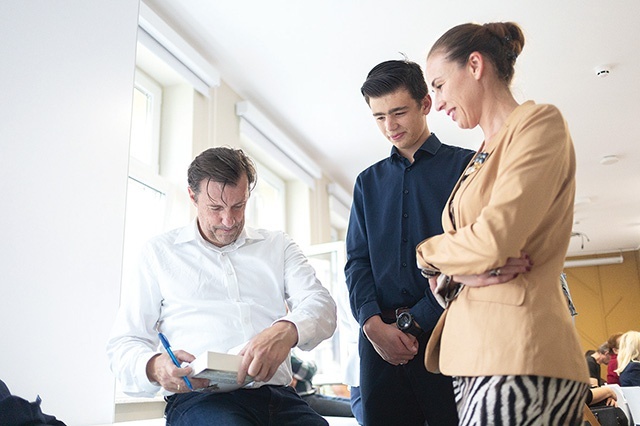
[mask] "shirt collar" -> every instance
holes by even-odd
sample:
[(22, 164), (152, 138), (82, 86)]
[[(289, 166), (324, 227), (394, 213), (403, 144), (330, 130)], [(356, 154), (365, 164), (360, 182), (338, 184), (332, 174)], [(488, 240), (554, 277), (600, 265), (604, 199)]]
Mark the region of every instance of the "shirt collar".
[[(442, 144), (434, 133), (431, 133), (424, 143), (419, 148), (414, 155), (414, 160), (416, 160), (425, 153), (434, 156)], [(392, 146), (390, 154), (390, 158), (393, 159), (395, 158), (400, 159), (404, 158), (399, 152), (395, 146)]]
[(182, 229), (178, 234), (173, 244), (179, 244), (194, 241), (202, 245), (207, 248), (213, 249), (219, 251), (232, 251), (246, 244), (249, 244), (255, 241), (263, 240), (264, 236), (256, 230), (245, 226), (238, 238), (232, 243), (223, 247), (218, 247), (205, 240), (199, 231), (197, 218), (194, 218), (190, 224)]

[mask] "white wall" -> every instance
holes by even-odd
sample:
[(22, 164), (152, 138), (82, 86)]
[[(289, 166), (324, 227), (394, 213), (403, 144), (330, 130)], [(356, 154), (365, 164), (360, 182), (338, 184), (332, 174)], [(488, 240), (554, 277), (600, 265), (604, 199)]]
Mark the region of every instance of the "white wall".
[(111, 422), (113, 415), (113, 378), (108, 368), (104, 347), (117, 309), (119, 295), (131, 103), (134, 72), (138, 0), (87, 1), (83, 0), (1, 0), (0, 5), (0, 186), (2, 205), (0, 211), (0, 376), (15, 394), (33, 401), (38, 393), (43, 399), (43, 410), (71, 425), (87, 425)]

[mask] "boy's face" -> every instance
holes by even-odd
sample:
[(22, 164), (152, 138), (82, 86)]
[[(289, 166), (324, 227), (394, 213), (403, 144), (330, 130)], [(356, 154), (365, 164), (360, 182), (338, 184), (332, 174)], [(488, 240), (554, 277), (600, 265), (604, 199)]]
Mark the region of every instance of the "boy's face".
[(406, 88), (402, 88), (387, 95), (369, 98), (369, 105), (378, 127), (383, 134), (402, 154), (409, 153), (413, 154), (427, 138), (429, 134), (426, 118), (431, 106), (431, 98), (427, 95), (419, 105)]

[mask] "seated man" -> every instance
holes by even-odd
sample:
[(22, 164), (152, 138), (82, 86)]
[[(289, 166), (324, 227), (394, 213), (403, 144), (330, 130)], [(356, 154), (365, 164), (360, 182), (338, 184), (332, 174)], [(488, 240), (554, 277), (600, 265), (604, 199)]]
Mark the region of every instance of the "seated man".
[(600, 365), (607, 365), (610, 359), (609, 352), (609, 347), (607, 342), (605, 342), (595, 351), (587, 351), (586, 358), (589, 370), (590, 382), (590, 387), (598, 387), (604, 385), (604, 380), (601, 378)]
[(317, 371), (317, 367), (314, 361), (305, 361), (301, 359), (292, 352), (291, 358), (291, 362), (293, 374), (293, 380), (292, 385), (303, 400), (307, 402), (311, 408), (319, 414), (324, 416), (345, 417), (353, 417), (350, 400), (348, 398), (328, 396), (318, 393), (312, 382), (313, 377)]
[[(292, 379), (289, 357), (292, 346), (308, 351), (333, 334), (336, 326), (336, 305), (297, 245), (284, 232), (273, 232), (245, 227), (245, 207), (256, 181), (256, 173), (252, 161), (240, 150), (228, 148), (210, 148), (196, 157), (188, 169), (188, 192), (198, 214), (193, 223), (154, 238), (143, 248), (133, 291), (123, 301), (107, 347), (112, 370), (118, 378), (125, 393), (135, 396), (152, 396), (161, 390), (167, 395), (166, 420), (173, 426), (189, 425), (327, 425), (326, 421), (311, 409), (289, 385)], [(226, 393), (192, 392), (209, 386), (208, 380), (183, 377), (192, 374), (191, 367), (178, 368), (161, 348), (157, 328), (172, 342), (178, 363), (190, 362), (204, 351), (231, 352), (237, 347), (243, 358), (236, 380), (241, 384), (248, 373), (254, 380), (254, 386)]]

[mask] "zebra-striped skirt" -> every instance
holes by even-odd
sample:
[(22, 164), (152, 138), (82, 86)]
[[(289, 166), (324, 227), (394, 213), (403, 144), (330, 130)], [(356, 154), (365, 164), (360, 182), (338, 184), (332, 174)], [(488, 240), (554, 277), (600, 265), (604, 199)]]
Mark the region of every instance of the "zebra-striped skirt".
[(502, 426), (536, 425), (571, 426), (582, 425), (582, 417), (588, 384), (565, 379), (536, 376), (485, 376), (481, 377), (453, 377), (453, 383), (459, 418), (459, 424), (465, 426)]

